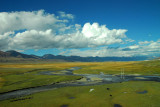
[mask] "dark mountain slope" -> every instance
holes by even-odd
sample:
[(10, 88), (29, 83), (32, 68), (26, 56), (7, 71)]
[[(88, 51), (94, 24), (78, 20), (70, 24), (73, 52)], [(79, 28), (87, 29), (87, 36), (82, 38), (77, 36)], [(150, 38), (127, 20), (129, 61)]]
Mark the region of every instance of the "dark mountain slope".
[(61, 59), (69, 61), (75, 61), (90, 62), (97, 62), (112, 61), (136, 61), (145, 60), (149, 58), (143, 56), (135, 57), (87, 57), (73, 56), (66, 56), (58, 55), (56, 56), (51, 54), (47, 54), (41, 57), (44, 59)]
[(7, 52), (10, 56), (20, 58), (30, 58), (39, 59), (41, 58), (35, 55), (29, 55), (23, 54), (19, 52), (12, 50), (9, 51), (6, 51), (6, 54)]
[(55, 55), (57, 56), (50, 54), (46, 54), (42, 56), (30, 55), (25, 54), (12, 50), (10, 51), (5, 51), (7, 52), (0, 51), (0, 59), (3, 60), (1, 59), (6, 60), (4, 59), (10, 60), (11, 58), (13, 59), (20, 60), (24, 61), (22, 60), (32, 60), (36, 61), (34, 60), (38, 61), (42, 60), (49, 61), (55, 60), (59, 61), (57, 60), (64, 61), (68, 61), (73, 62), (77, 61), (84, 62), (97, 62), (112, 61), (137, 61), (146, 60), (150, 58), (144, 56), (130, 57), (85, 57), (75, 56), (71, 56)]
[(8, 53), (1, 51), (0, 52), (0, 57), (9, 57), (10, 56), (9, 53)]

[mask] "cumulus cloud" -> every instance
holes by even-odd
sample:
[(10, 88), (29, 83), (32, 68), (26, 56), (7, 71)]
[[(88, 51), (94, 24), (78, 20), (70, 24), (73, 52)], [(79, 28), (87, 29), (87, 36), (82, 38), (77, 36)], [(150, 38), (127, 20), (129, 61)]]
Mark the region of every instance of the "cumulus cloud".
[[(116, 29), (110, 30), (104, 25), (100, 25), (97, 23), (92, 23), (94, 24), (86, 23), (82, 28), (80, 24), (71, 25), (67, 25), (65, 21), (69, 18), (74, 18), (72, 14), (67, 14), (64, 12), (60, 12), (60, 17), (67, 18), (65, 19), (61, 19), (57, 18), (54, 14), (50, 14), (46, 13), (42, 10), (38, 10), (40, 11), (27, 12), (21, 11), (23, 12), (14, 12), (8, 13), (4, 12), (0, 13), (0, 23), (2, 23), (0, 26), (0, 32), (1, 36), (0, 41), (4, 41), (0, 43), (0, 49), (3, 50), (11, 49), (18, 50), (35, 49), (39, 49), (60, 48), (78, 48), (95, 47), (108, 45), (118, 43), (122, 43), (126, 36), (125, 34), (127, 30), (123, 29)], [(8, 36), (6, 32), (14, 32), (22, 30), (23, 29), (27, 29), (25, 30), (17, 33), (13, 33)]]
[(9, 49), (10, 45), (12, 38), (11, 40), (11, 35), (15, 34), (13, 33), (15, 32), (7, 32), (2, 35), (0, 35), (0, 49), (3, 50)]
[[(110, 30), (103, 26), (99, 26), (96, 22), (92, 25), (86, 23), (82, 29), (82, 31), (78, 31), (74, 33), (69, 34), (57, 35), (52, 32), (52, 29), (49, 29), (45, 31), (31, 30), (26, 31), (21, 33), (17, 33), (13, 38), (11, 38), (10, 46), (13, 48), (22, 49), (37, 49), (54, 48), (81, 48), (92, 47), (96, 47), (104, 45), (108, 45), (116, 43), (120, 43), (122, 42), (122, 38), (125, 38), (125, 31), (117, 30)], [(96, 23), (97, 27), (95, 29), (95, 25)]]
[(54, 45), (54, 38), (52, 38), (52, 32), (51, 34), (52, 30), (50, 28), (49, 30), (43, 31), (32, 30), (23, 32), (21, 33), (17, 33), (16, 36), (13, 37), (11, 43), (11, 47), (15, 49), (17, 48), (18, 49), (43, 49), (48, 47), (49, 49), (51, 45)]
[(63, 18), (74, 19), (74, 15), (70, 14), (66, 14), (65, 12), (59, 11), (60, 17)]
[(139, 47), (139, 45), (134, 45), (127, 47), (132, 50), (134, 49), (138, 49)]
[[(40, 11), (25, 12), (27, 11), (15, 12), (1, 12), (0, 15), (0, 34), (6, 33), (6, 32), (19, 30), (24, 29), (31, 30), (35, 29), (33, 30), (44, 30), (51, 29), (51, 28), (55, 30), (56, 31), (60, 28), (67, 26), (65, 24), (65, 23), (67, 19), (61, 20), (59, 19), (53, 14), (46, 13), (44, 10), (38, 10)], [(65, 13), (64, 14), (65, 16)]]
[(96, 57), (94, 56), (105, 57), (126, 57), (141, 56), (158, 55), (160, 52), (160, 41), (150, 41), (148, 45), (140, 45), (140, 42), (138, 45), (134, 45), (123, 47), (114, 47), (116, 48), (112, 47), (111, 48), (109, 47), (105, 47), (95, 48), (83, 50), (75, 49), (71, 50), (63, 51), (59, 54), (64, 55), (70, 55), (86, 57), (91, 56)]
[[(160, 52), (160, 40), (156, 41), (142, 41), (135, 45), (123, 47), (110, 48), (109, 46), (113, 44), (124, 44), (129, 42), (133, 42), (135, 41), (129, 38), (124, 34), (128, 31), (125, 29), (109, 29), (104, 25), (100, 25), (97, 23), (85, 23), (84, 25), (76, 24), (69, 24), (69, 21), (74, 19), (74, 15), (63, 12), (59, 12), (59, 16), (52, 14), (46, 13), (43, 9), (38, 11), (26, 12), (27, 11), (15, 12), (0, 12), (0, 50), (8, 50), (12, 49), (13, 50), (42, 49), (49, 49), (53, 48), (62, 49), (67, 49), (67, 51), (64, 51), (60, 54), (64, 55), (68, 55), (89, 56), (102, 56), (100, 57), (109, 56), (129, 56), (148, 55)], [(82, 48), (89, 48), (86, 50), (79, 50)]]
[(86, 23), (83, 27), (82, 29), (82, 33), (85, 37), (93, 40), (93, 43), (91, 44), (96, 45), (107, 45), (116, 43), (120, 43), (124, 42), (122, 40), (122, 38), (126, 38), (126, 35), (125, 34), (127, 30), (123, 29), (120, 29), (116, 30), (118, 29), (109, 30), (105, 25), (99, 26), (99, 24), (98, 23), (94, 23), (91, 25), (90, 23)]

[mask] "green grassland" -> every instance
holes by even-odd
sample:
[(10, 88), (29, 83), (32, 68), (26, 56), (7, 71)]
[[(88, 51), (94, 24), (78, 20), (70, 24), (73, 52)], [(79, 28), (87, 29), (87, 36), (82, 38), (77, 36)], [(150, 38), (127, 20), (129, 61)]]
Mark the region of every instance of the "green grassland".
[[(159, 107), (160, 103), (159, 101), (160, 99), (160, 91), (159, 93), (160, 88), (160, 84), (157, 82), (145, 82), (141, 81), (141, 82), (136, 81), (138, 82), (129, 81), (131, 82), (118, 83), (102, 85), (92, 86), (71, 87), (67, 87), (48, 91), (44, 92), (38, 93), (20, 98), (2, 101), (0, 103), (1, 107), (45, 107), (60, 107), (63, 105), (68, 105), (68, 107), (113, 107), (115, 103), (116, 104), (120, 104), (123, 107)], [(143, 91), (147, 89), (147, 93), (143, 94), (138, 94), (137, 92)], [(89, 89), (95, 89), (91, 92), (88, 92), (91, 90)], [(21, 99), (25, 99), (26, 100), (21, 100)], [(106, 89), (109, 88), (109, 90)]]
[(29, 74), (19, 75), (12, 75), (6, 76), (2, 79), (7, 80), (3, 82), (5, 83), (1, 86), (0, 91), (0, 93), (5, 92), (11, 91), (14, 90), (26, 88), (39, 86), (52, 84), (54, 83), (66, 81), (70, 81), (75, 80), (81, 78), (80, 76), (59, 76), (53, 75), (55, 76), (47, 75), (32, 75), (34, 73)]
[[(159, 93), (160, 86), (160, 82), (140, 81), (142, 82), (135, 81), (126, 82), (94, 86), (90, 86), (68, 87), (56, 89), (49, 91), (38, 93), (20, 98), (16, 99), (27, 99), (25, 100), (20, 100), (14, 101), (14, 99), (7, 100), (3, 101), (0, 101), (0, 107), (33, 107), (37, 106), (46, 107), (58, 107), (67, 105), (70, 107), (99, 107), (113, 107), (114, 104), (119, 104), (123, 107), (159, 107), (160, 103), (160, 91)], [(80, 67), (82, 68), (73, 72), (79, 74), (99, 74), (101, 71), (105, 74), (119, 74), (123, 68), (126, 74), (130, 74), (135, 75), (133, 74), (148, 75), (160, 75), (160, 61), (157, 60), (145, 61), (123, 62), (72, 62), (44, 63), (46, 62), (40, 63), (0, 63), (0, 93), (20, 89), (39, 86), (46, 85), (58, 82), (67, 81), (72, 81), (81, 78), (80, 76), (69, 76), (47, 75), (40, 75), (39, 72), (44, 71), (55, 71), (67, 69), (73, 67)], [(145, 90), (149, 92), (145, 94), (137, 94), (136, 92)], [(89, 92), (90, 89), (95, 89), (91, 92)], [(74, 97), (74, 99), (70, 99), (69, 97)], [(110, 88), (110, 90), (106, 90), (106, 88)]]
[(74, 65), (68, 66), (61, 64), (6, 64), (1, 64), (0, 73), (0, 93), (6, 92), (14, 90), (26, 88), (39, 86), (46, 85), (58, 82), (66, 81), (70, 81), (75, 80), (81, 78), (81, 76), (65, 76), (47, 75), (39, 75), (38, 72), (43, 71), (54, 71), (66, 69), (71, 67)]
[(70, 81), (75, 80), (81, 78), (81, 76), (60, 76), (42, 75), (38, 75), (38, 72), (43, 71), (55, 71), (62, 70), (77, 66), (83, 66), (87, 64), (88, 65), (94, 65), (91, 63), (74, 63), (65, 62), (61, 63), (28, 63), (20, 63), (22, 64), (15, 63), (17, 64), (9, 63), (4, 63), (0, 64), (0, 93), (14, 90), (19, 89), (31, 87), (41, 86), (42, 85), (46, 85), (58, 82), (66, 81)]
[(133, 74), (150, 75), (159, 75), (160, 73), (160, 61), (156, 61), (157, 60), (153, 61), (139, 61), (135, 62), (137, 61), (131, 62), (107, 62), (95, 63), (95, 65), (93, 65), (83, 66), (82, 69), (81, 69), (74, 71), (74, 73), (79, 74), (100, 74), (100, 72), (103, 72), (105, 74), (120, 74), (123, 69), (124, 69), (126, 75), (127, 74)]

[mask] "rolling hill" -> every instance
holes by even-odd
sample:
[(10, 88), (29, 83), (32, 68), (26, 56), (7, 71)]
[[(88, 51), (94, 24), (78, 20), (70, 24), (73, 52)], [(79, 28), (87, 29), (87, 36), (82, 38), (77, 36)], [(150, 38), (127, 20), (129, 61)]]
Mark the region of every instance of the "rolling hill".
[(85, 57), (75, 56), (71, 56), (55, 55), (57, 56), (50, 54), (46, 54), (42, 56), (30, 55), (25, 54), (12, 50), (8, 51), (5, 52), (1, 51), (0, 52), (0, 62), (21, 61), (43, 61), (41, 60), (50, 61), (54, 60), (61, 61), (65, 61), (74, 62), (78, 61), (83, 62), (97, 62), (112, 61), (135, 61), (146, 60), (149, 58), (147, 57), (142, 56), (132, 57), (97, 57), (99, 56), (95, 57)]

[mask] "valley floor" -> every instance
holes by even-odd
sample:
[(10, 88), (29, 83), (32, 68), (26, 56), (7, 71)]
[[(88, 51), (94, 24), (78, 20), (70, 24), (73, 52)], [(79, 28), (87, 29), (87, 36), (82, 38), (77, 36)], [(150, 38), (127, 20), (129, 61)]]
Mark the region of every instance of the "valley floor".
[[(0, 101), (0, 107), (8, 107), (12, 106), (17, 107), (44, 106), (53, 107), (73, 107), (77, 106), (82, 107), (127, 107), (157, 107), (160, 105), (159, 100), (160, 100), (159, 96), (160, 96), (159, 90), (160, 85), (159, 81), (160, 67), (160, 61), (139, 61), (137, 62), (92, 62), (86, 63), (79, 62), (73, 63), (69, 62), (53, 63), (35, 63), (29, 64), (25, 63), (21, 64), (0, 64), (0, 97), (5, 97), (3, 94), (13, 92), (17, 90), (29, 89), (33, 89), (37, 87), (48, 86), (54, 86), (60, 84), (66, 84), (65, 87), (53, 88), (41, 92), (22, 95), (15, 98), (7, 98)], [(108, 79), (105, 84), (95, 84), (100, 81), (100, 83), (105, 81), (99, 77), (108, 78), (104, 75), (111, 75), (115, 77), (121, 76), (122, 72), (126, 75), (138, 76), (137, 79), (142, 81), (122, 81), (114, 82)], [(156, 77), (156, 81), (151, 81), (150, 80), (144, 81), (142, 75), (149, 77), (151, 76), (155, 78)], [(80, 86), (82, 85), (66, 85), (71, 83), (85, 83), (86, 81), (91, 83), (86, 85)], [(86, 75), (91, 76), (93, 77), (87, 80)], [(72, 69), (75, 67), (79, 67), (81, 69)], [(42, 74), (44, 73), (50, 73), (53, 75)], [(49, 72), (53, 70), (55, 72)], [(92, 75), (96, 75), (95, 77)]]

